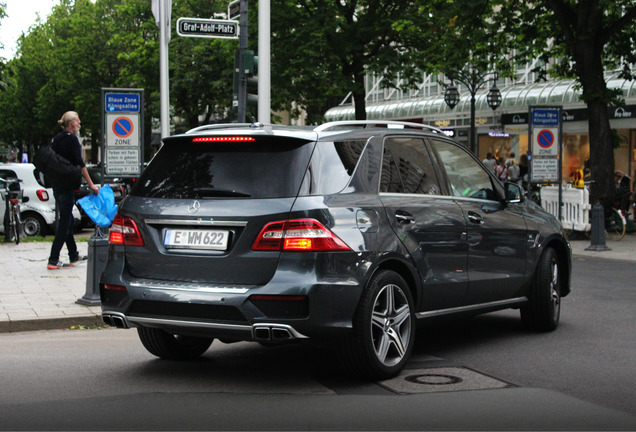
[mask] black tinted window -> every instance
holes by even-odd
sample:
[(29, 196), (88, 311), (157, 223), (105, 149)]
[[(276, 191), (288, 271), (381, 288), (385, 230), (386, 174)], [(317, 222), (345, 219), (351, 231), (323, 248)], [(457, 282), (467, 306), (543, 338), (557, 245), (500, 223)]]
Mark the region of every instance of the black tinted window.
[(425, 194), (438, 195), (442, 193), (428, 153), (422, 139), (416, 138), (388, 138), (385, 143), (380, 191), (415, 194)]
[(257, 137), (255, 142), (220, 142), (192, 143), (192, 137), (176, 140), (169, 140), (155, 156), (139, 180), (130, 195), (163, 198), (185, 198), (190, 199), (246, 197), (257, 198), (293, 197), (297, 195), (313, 149), (314, 145), (305, 141), (276, 137)]

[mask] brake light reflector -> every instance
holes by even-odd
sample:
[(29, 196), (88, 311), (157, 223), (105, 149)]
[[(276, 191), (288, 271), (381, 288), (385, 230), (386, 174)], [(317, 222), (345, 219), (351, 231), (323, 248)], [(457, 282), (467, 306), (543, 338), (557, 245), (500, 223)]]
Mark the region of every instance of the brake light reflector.
[(125, 286), (106, 284), (104, 284), (104, 289), (108, 290), (121, 291), (127, 291), (126, 287)]
[(36, 194), (37, 198), (41, 201), (47, 201), (49, 200), (49, 196), (47, 191), (42, 189), (38, 190), (37, 189)]
[(144, 244), (143, 240), (135, 222), (130, 218), (124, 216), (116, 215), (110, 228), (109, 239), (109, 243), (112, 244), (136, 246), (143, 246)]
[(351, 250), (344, 242), (318, 221), (314, 219), (299, 219), (295, 220), (280, 221), (268, 223), (261, 231), (253, 245), (252, 249), (256, 251), (347, 251)]
[(217, 136), (213, 137), (203, 137), (193, 138), (192, 142), (238, 142), (255, 141), (254, 137), (244, 136)]

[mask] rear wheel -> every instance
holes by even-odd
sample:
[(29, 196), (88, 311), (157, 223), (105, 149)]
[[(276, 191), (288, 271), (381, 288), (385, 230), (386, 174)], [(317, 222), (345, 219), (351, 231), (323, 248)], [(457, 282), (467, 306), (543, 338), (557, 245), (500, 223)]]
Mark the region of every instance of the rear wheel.
[(605, 219), (605, 226), (606, 234), (607, 238), (617, 241), (622, 239), (625, 233), (625, 220), (618, 210), (612, 207), (609, 211)]
[(558, 257), (555, 250), (551, 248), (547, 248), (541, 257), (529, 295), (528, 303), (521, 307), (520, 311), (523, 324), (530, 330), (546, 332), (555, 330), (558, 325), (560, 317), (561, 296), (560, 295), (560, 277), (559, 273), (560, 267)]
[(198, 357), (205, 353), (212, 343), (214, 338), (208, 338), (174, 335), (160, 329), (144, 327), (138, 327), (138, 334), (141, 341), (145, 348), (152, 354), (163, 359), (174, 360), (190, 360)]
[(354, 317), (352, 333), (349, 340), (343, 344), (341, 354), (346, 366), (355, 374), (374, 379), (386, 379), (396, 376), (404, 367), (409, 357), (413, 347), (415, 335), (415, 325), (413, 301), (408, 286), (402, 277), (395, 272), (383, 270), (376, 274), (369, 283), (364, 292)]
[(46, 225), (44, 219), (40, 216), (34, 213), (26, 213), (22, 219), (22, 223), (25, 235), (30, 236), (43, 236), (46, 231)]
[(19, 244), (20, 240), (20, 234), (21, 228), (20, 215), (16, 206), (11, 209), (11, 219), (10, 223), (11, 227), (11, 234), (14, 238), (15, 244)]

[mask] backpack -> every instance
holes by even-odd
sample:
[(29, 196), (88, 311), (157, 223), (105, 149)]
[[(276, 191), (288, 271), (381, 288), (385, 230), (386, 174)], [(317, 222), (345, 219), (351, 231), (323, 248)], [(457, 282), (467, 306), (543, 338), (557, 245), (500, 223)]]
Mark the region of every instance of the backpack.
[(72, 189), (77, 189), (80, 187), (82, 175), (80, 166), (73, 165), (72, 163), (54, 151), (50, 145), (39, 148), (36, 152), (33, 159), (33, 163), (38, 171), (44, 175), (45, 185), (49, 185), (55, 188)]

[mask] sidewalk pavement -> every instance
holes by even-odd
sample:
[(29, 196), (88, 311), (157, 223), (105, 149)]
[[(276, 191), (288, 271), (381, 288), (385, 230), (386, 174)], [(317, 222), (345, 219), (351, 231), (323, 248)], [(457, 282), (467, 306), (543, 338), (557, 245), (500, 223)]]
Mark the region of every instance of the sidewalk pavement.
[[(0, 333), (37, 330), (66, 329), (75, 326), (98, 326), (103, 325), (100, 306), (85, 306), (75, 302), (86, 295), (91, 295), (86, 286), (88, 263), (84, 262), (69, 269), (57, 270), (48, 270), (46, 266), (51, 246), (51, 242), (23, 242), (18, 245), (11, 243), (0, 243)], [(636, 262), (636, 233), (626, 234), (621, 241), (606, 240), (606, 244), (611, 250), (602, 251), (586, 250), (591, 244), (590, 239), (572, 239), (571, 243), (575, 259), (583, 257), (627, 260)], [(88, 254), (88, 242), (78, 242), (79, 254)], [(65, 248), (62, 248), (62, 259), (68, 261)]]

